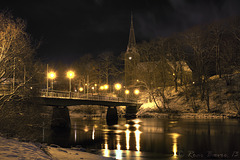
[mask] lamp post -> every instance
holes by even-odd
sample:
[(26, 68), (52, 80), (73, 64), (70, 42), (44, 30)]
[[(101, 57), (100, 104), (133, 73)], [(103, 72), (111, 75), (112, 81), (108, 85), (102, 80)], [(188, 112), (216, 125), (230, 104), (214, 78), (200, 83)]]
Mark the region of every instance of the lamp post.
[(52, 80), (51, 87), (53, 91), (53, 81), (56, 77), (56, 73), (52, 71), (48, 73), (48, 78)]
[(73, 71), (69, 71), (67, 72), (67, 76), (69, 79), (69, 98), (71, 98), (71, 79), (74, 78), (75, 75)]

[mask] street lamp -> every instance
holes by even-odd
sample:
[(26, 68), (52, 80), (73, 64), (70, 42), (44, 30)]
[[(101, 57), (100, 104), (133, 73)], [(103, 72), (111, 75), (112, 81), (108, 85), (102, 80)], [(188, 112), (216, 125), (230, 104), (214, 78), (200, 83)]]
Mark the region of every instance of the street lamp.
[(69, 79), (69, 97), (71, 97), (71, 79), (74, 78), (75, 74), (73, 71), (69, 71), (67, 72), (67, 76)]
[(125, 100), (126, 100), (128, 95), (130, 92), (127, 88), (125, 91)]
[(104, 86), (100, 86), (100, 90), (104, 90)]
[(122, 86), (120, 83), (116, 83), (114, 86), (114, 87), (118, 94), (120, 93), (118, 92), (122, 87)]
[(106, 90), (110, 87), (106, 84), (104, 86), (105, 91)]
[(138, 95), (140, 93), (139, 89), (135, 89), (134, 92), (135, 95)]
[(52, 82), (51, 87), (53, 91), (53, 81), (56, 77), (56, 73), (52, 71), (48, 73), (48, 78), (52, 80)]
[(83, 91), (83, 87), (80, 87), (79, 90), (81, 93)]
[(120, 90), (122, 87), (123, 86), (119, 83), (116, 83), (114, 86), (116, 90)]

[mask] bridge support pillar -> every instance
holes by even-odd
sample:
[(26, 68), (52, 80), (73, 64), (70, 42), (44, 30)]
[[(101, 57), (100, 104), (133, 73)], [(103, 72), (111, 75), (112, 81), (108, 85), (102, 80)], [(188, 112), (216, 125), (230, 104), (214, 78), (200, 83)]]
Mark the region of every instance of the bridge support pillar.
[(125, 117), (128, 118), (136, 118), (137, 108), (137, 106), (126, 106), (126, 112)]
[(107, 110), (106, 121), (107, 121), (107, 125), (114, 125), (118, 123), (118, 117), (117, 110), (116, 106), (112, 107), (109, 106)]
[(53, 107), (52, 119), (51, 124), (51, 128), (68, 129), (72, 128), (71, 127), (71, 122), (69, 114), (69, 111), (67, 107), (66, 106), (62, 107), (58, 106), (59, 107)]

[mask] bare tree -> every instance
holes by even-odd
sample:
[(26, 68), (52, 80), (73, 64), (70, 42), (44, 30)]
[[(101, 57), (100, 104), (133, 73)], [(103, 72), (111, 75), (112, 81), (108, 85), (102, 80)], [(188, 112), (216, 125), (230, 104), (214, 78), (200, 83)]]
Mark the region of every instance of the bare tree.
[(102, 80), (107, 84), (109, 84), (109, 79), (111, 76), (114, 77), (119, 75), (120, 73), (119, 69), (117, 69), (116, 65), (115, 61), (116, 63), (116, 57), (114, 56), (112, 52), (105, 52), (101, 53), (98, 57), (99, 69), (101, 77)]
[[(19, 18), (15, 19), (13, 17), (10, 13), (6, 12), (2, 12), (0, 15), (0, 67), (1, 65), (0, 72), (0, 83), (6, 88), (6, 84), (12, 84), (7, 87), (9, 92), (4, 92), (0, 99), (3, 107), (3, 104), (7, 101), (11, 100), (13, 96), (19, 95), (23, 95), (23, 88), (31, 81), (33, 77), (30, 73), (34, 72), (32, 61), (32, 56), (35, 51), (35, 49), (31, 43), (31, 38), (26, 32), (26, 26), (23, 20)], [(33, 67), (29, 71), (30, 66)]]

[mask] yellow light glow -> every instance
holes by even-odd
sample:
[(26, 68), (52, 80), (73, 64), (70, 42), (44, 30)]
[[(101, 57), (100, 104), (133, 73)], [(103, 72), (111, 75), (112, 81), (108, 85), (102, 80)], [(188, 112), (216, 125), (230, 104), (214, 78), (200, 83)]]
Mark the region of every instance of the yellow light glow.
[(92, 90), (94, 90), (94, 87), (92, 87)]
[(105, 91), (106, 90), (110, 87), (106, 84), (104, 86)]
[(67, 77), (71, 79), (74, 78), (75, 74), (73, 71), (68, 71), (67, 73)]
[(100, 90), (104, 90), (104, 86), (100, 86)]
[(95, 87), (97, 87), (97, 84), (94, 84)]
[(129, 90), (125, 90), (125, 94), (127, 95), (131, 92)]
[(123, 86), (119, 83), (116, 83), (114, 86), (116, 90), (120, 90), (122, 87)]
[(122, 154), (120, 142), (120, 135), (116, 135), (117, 145), (116, 155), (116, 159), (122, 159)]
[(140, 137), (141, 131), (137, 130), (136, 129), (135, 134), (136, 145), (136, 149), (139, 153), (140, 149)]
[(173, 157), (177, 157), (177, 139), (180, 135), (177, 133), (176, 133), (169, 134), (172, 136), (173, 142), (173, 148), (172, 149), (173, 153)]
[(81, 93), (83, 91), (83, 87), (80, 87), (79, 90)]
[(85, 126), (84, 131), (84, 132), (88, 132), (89, 130), (88, 126)]
[(138, 95), (140, 93), (139, 89), (135, 89), (134, 92), (135, 95)]
[(95, 138), (95, 129), (93, 125), (92, 137), (92, 140), (96, 139)]
[(126, 149), (129, 150), (130, 148), (130, 130), (128, 129), (125, 131), (126, 135)]
[(104, 144), (104, 155), (105, 157), (109, 157), (110, 153), (109, 149), (108, 148), (108, 142), (107, 144), (108, 140), (108, 136), (106, 133), (104, 136), (105, 143)]
[(56, 77), (56, 76), (55, 72), (49, 72), (48, 74), (48, 78), (51, 79), (55, 79)]

